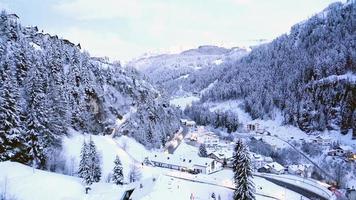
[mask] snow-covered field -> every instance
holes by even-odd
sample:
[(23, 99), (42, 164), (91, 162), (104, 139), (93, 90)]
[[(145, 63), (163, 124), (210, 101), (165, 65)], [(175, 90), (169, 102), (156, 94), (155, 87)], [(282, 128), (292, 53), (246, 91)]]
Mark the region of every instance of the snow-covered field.
[(89, 195), (85, 195), (85, 189), (80, 178), (34, 169), (18, 163), (6, 161), (8, 162), (0, 162), (0, 193), (6, 193), (8, 199), (13, 198), (19, 200), (79, 200), (83, 199), (92, 200), (117, 200), (119, 195), (123, 193), (123, 187), (117, 186), (107, 183), (99, 183), (93, 184), (92, 189)]
[[(153, 177), (157, 177), (155, 184), (151, 184), (148, 194), (136, 199), (159, 199), (163, 198), (180, 199), (188, 199), (192, 195), (197, 199), (208, 199), (213, 192), (222, 199), (230, 199), (233, 193), (232, 186), (232, 172), (226, 170), (210, 175), (199, 174), (195, 175), (164, 168), (146, 166), (142, 166), (141, 163), (145, 157), (151, 153), (131, 138), (124, 136), (114, 139), (110, 136), (82, 135), (72, 130), (69, 137), (63, 139), (63, 156), (66, 162), (66, 168), (74, 174), (78, 167), (81, 147), (84, 140), (88, 141), (90, 137), (94, 142), (98, 151), (102, 156), (102, 178), (100, 182), (92, 185), (92, 189), (87, 196), (84, 194), (85, 189), (81, 179), (74, 176), (65, 175), (39, 170), (35, 170), (30, 167), (18, 163), (10, 162), (0, 162), (0, 192), (5, 192), (10, 196), (15, 197), (20, 200), (39, 200), (56, 199), (60, 200), (89, 199), (116, 199), (121, 198), (122, 194), (130, 185), (120, 187), (106, 182), (107, 176), (113, 170), (115, 156), (118, 154), (122, 162), (126, 181), (127, 181), (127, 174), (132, 164), (139, 166), (142, 175), (140, 181), (135, 184), (144, 184)], [(187, 155), (192, 153), (197, 154), (197, 148), (184, 143), (182, 143), (177, 150), (177, 153)], [(254, 178), (256, 186), (267, 184), (277, 188), (271, 188), (283, 190), (270, 183), (265, 183), (263, 179)], [(257, 190), (261, 194), (269, 195), (269, 188), (261, 189)], [(289, 197), (298, 196), (290, 191), (286, 191)], [(262, 195), (256, 199), (266, 199)], [(138, 196), (142, 195), (138, 190)]]
[(183, 111), (185, 108), (185, 107), (193, 105), (192, 104), (192, 102), (197, 101), (199, 101), (200, 98), (196, 96), (188, 96), (186, 97), (180, 97), (170, 100), (170, 104), (175, 106), (178, 107), (180, 107)]
[[(223, 170), (209, 175), (203, 174), (194, 175), (169, 169), (149, 166), (142, 166), (141, 162), (153, 152), (147, 150), (133, 139), (125, 136), (113, 138), (109, 135), (104, 136), (94, 135), (83, 135), (71, 129), (69, 136), (63, 139), (63, 150), (62, 154), (65, 161), (66, 169), (65, 173), (75, 175), (71, 176), (39, 170), (34, 170), (30, 167), (18, 163), (8, 162), (0, 162), (0, 192), (4, 193), (5, 189), (9, 197), (14, 197), (20, 200), (43, 200), (52, 199), (56, 200), (95, 199), (119, 199), (127, 189), (132, 188), (135, 184), (136, 191), (133, 195), (133, 199), (142, 199), (147, 200), (171, 198), (172, 199), (189, 199), (192, 194), (195, 199), (209, 199), (212, 193), (224, 199), (231, 199), (233, 192), (234, 184), (232, 180), (233, 174), (232, 170)], [(100, 182), (93, 184), (89, 195), (85, 195), (85, 189), (81, 179), (75, 176), (79, 161), (81, 148), (84, 140), (88, 141), (90, 137), (94, 142), (101, 155), (102, 178)], [(263, 178), (255, 176), (253, 180), (256, 186), (257, 200), (270, 199), (269, 196), (279, 199), (299, 200), (301, 195), (272, 183)], [(125, 182), (128, 182), (128, 175), (131, 165), (137, 165), (141, 173), (141, 178), (138, 182), (123, 186), (116, 186), (110, 183), (106, 183), (107, 177), (112, 171), (116, 154), (120, 157), (124, 169)], [(306, 134), (295, 127), (283, 126), (277, 121), (268, 121), (256, 120), (252, 122), (258, 122), (270, 131), (281, 137), (292, 136), (298, 138), (300, 134)], [(182, 142), (178, 147), (174, 153), (181, 155), (198, 155), (198, 148)], [(282, 142), (275, 138), (277, 143)]]
[(210, 102), (205, 105), (208, 105), (209, 109), (211, 112), (220, 111), (230, 111), (238, 115), (239, 122), (244, 124), (250, 121), (251, 121), (251, 119), (250, 115), (245, 112), (241, 107), (242, 101), (230, 100), (226, 101), (220, 102)]
[[(109, 135), (104, 136), (92, 135), (83, 135), (72, 130), (69, 137), (64, 138), (63, 143), (63, 151), (62, 155), (66, 162), (66, 168), (70, 170), (73, 169), (78, 169), (81, 148), (84, 140), (89, 141), (90, 136), (94, 142), (101, 156), (102, 176), (105, 180), (112, 171), (114, 167), (114, 161), (117, 154), (120, 157), (123, 167), (124, 174), (127, 182), (127, 174), (129, 173), (130, 167), (133, 164), (142, 162), (145, 156), (147, 156), (149, 153), (141, 144), (137, 143), (134, 139), (123, 136), (114, 139)], [(67, 174), (71, 174), (74, 172), (70, 172)]]

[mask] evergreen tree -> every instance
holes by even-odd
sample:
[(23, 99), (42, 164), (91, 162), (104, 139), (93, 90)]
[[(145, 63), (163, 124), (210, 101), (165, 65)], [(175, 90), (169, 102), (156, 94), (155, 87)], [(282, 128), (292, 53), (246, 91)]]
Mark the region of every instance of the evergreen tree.
[(25, 88), (25, 92), (27, 100), (26, 110), (24, 114), (24, 124), (23, 126), (26, 131), (25, 141), (28, 146), (29, 150), (29, 155), (32, 160), (32, 166), (36, 168), (44, 168), (46, 161), (46, 157), (45, 153), (46, 149), (50, 144), (47, 139), (51, 136), (47, 128), (43, 125), (43, 121), (46, 121), (47, 115), (44, 114), (44, 110), (46, 110), (43, 105), (43, 92), (42, 81), (39, 77), (39, 73), (36, 67), (32, 67), (27, 75), (25, 82), (26, 84)]
[(0, 161), (9, 160), (27, 163), (28, 157), (25, 152), (27, 148), (24, 142), (23, 135), (24, 135), (20, 119), (19, 96), (18, 86), (13, 72), (11, 63), (8, 59), (4, 65), (4, 81), (2, 86), (0, 86)]
[(46, 165), (45, 164), (46, 157), (45, 157), (43, 144), (41, 144), (41, 134), (39, 133), (43, 132), (44, 128), (33, 115), (34, 114), (30, 111), (31, 112), (26, 114), (26, 120), (27, 128), (25, 140), (29, 148), (29, 156), (32, 160), (32, 166), (35, 168), (42, 168)]
[(99, 155), (96, 150), (96, 147), (93, 141), (90, 136), (90, 140), (88, 146), (89, 169), (90, 169), (90, 178), (92, 182), (99, 182), (101, 177), (101, 167), (100, 165), (101, 163)]
[(201, 157), (208, 157), (207, 150), (205, 146), (205, 144), (201, 144), (199, 147), (199, 151), (198, 155)]
[(90, 138), (89, 144), (88, 144), (84, 141), (81, 152), (81, 159), (80, 161), (78, 173), (79, 177), (83, 178), (83, 180), (86, 185), (90, 185), (95, 182), (99, 182), (101, 177), (100, 159), (98, 153), (96, 152), (96, 148), (94, 143), (92, 139)]
[(91, 185), (92, 183), (92, 182), (90, 178), (90, 171), (89, 160), (90, 160), (88, 152), (88, 144), (84, 141), (82, 146), (81, 153), (81, 157), (79, 165), (78, 175), (81, 179), (82, 177), (84, 182), (86, 185)]
[(113, 171), (113, 175), (112, 179), (115, 184), (118, 185), (122, 185), (123, 183), (124, 176), (123, 175), (123, 168), (120, 160), (118, 156), (116, 156), (116, 158), (114, 162), (115, 165)]
[(254, 196), (255, 190), (254, 185), (251, 179), (252, 177), (251, 165), (249, 156), (246, 148), (240, 139), (236, 144), (234, 151), (233, 166), (234, 177), (234, 181), (236, 185), (236, 189), (234, 193), (234, 199), (237, 200), (254, 200), (255, 198), (255, 194)]

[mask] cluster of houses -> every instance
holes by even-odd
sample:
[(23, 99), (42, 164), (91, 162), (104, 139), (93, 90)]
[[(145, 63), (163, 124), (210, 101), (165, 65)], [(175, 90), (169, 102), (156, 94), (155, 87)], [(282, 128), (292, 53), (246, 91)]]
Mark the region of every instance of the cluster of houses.
[(335, 156), (344, 158), (347, 161), (353, 162), (352, 161), (356, 162), (356, 152), (352, 147), (344, 145), (334, 146), (328, 153), (328, 156)]
[(193, 142), (199, 143), (200, 144), (204, 144), (206, 147), (210, 148), (214, 148), (220, 145), (220, 140), (218, 136), (212, 132), (204, 130), (202, 127), (198, 127), (197, 130), (191, 133), (189, 138), (188, 139)]
[(282, 165), (276, 162), (271, 162), (258, 169), (258, 172), (263, 173), (283, 174), (287, 173), (289, 174), (296, 175), (304, 177), (311, 177), (311, 176), (313, 169), (312, 165), (308, 164), (304, 164), (290, 165), (285, 167)]

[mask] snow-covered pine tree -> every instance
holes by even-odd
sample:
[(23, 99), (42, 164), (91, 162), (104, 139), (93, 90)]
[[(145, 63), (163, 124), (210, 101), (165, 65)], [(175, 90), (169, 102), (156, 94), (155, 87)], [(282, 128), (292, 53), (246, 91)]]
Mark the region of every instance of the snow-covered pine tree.
[(27, 163), (28, 157), (26, 153), (26, 145), (24, 144), (23, 135), (24, 135), (23, 130), (21, 126), (20, 115), (20, 109), (18, 104), (19, 100), (19, 96), (18, 85), (15, 79), (13, 67), (13, 64), (9, 58), (6, 58), (3, 68), (4, 72), (3, 83), (0, 87), (0, 152), (0, 161), (8, 160), (17, 161), (23, 163)]
[(234, 199), (237, 200), (254, 200), (255, 198), (255, 194), (254, 196), (255, 190), (254, 185), (251, 179), (252, 178), (252, 174), (250, 160), (246, 147), (244, 145), (241, 140), (238, 140), (235, 147), (234, 152), (233, 163), (234, 181), (236, 185), (236, 189), (234, 193)]
[(93, 141), (90, 136), (90, 140), (88, 146), (89, 169), (91, 182), (99, 182), (101, 177), (101, 167), (100, 165), (101, 163), (99, 155), (96, 150), (96, 147)]
[(29, 147), (29, 155), (32, 160), (31, 165), (35, 168), (45, 167), (45, 161), (46, 160), (41, 143), (40, 133), (44, 128), (33, 115), (32, 113), (27, 113), (26, 116), (26, 122), (27, 126), (26, 129), (27, 129), (25, 138), (26, 142)]
[(199, 147), (199, 151), (198, 155), (201, 157), (208, 157), (207, 150), (205, 144), (201, 144)]
[(46, 163), (46, 159), (45, 150), (50, 144), (46, 140), (50, 135), (49, 131), (42, 123), (47, 116), (42, 112), (46, 109), (43, 106), (43, 87), (42, 80), (40, 80), (39, 72), (36, 66), (30, 69), (24, 81), (26, 83), (25, 88), (25, 92), (27, 100), (26, 110), (24, 114), (24, 124), (23, 126), (26, 132), (25, 139), (26, 145), (28, 146), (30, 159), (32, 159), (31, 165), (36, 168), (44, 168)]
[(115, 165), (113, 171), (112, 181), (117, 185), (122, 185), (123, 183), (124, 176), (123, 175), (123, 169), (119, 156), (116, 156), (116, 158), (114, 162)]
[(92, 183), (90, 176), (89, 155), (88, 157), (88, 144), (84, 141), (82, 146), (81, 153), (81, 157), (79, 165), (78, 176), (81, 178), (83, 178), (83, 182), (87, 185), (91, 185)]

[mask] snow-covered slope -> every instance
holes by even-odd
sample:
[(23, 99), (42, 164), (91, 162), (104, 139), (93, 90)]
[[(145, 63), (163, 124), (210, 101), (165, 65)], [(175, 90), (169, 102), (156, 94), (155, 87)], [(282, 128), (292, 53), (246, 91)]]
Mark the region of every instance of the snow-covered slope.
[(78, 200), (82, 199), (93, 200), (116, 200), (124, 192), (123, 188), (114, 186), (107, 183), (97, 183), (93, 185), (89, 195), (85, 195), (85, 188), (80, 178), (34, 169), (25, 165), (14, 162), (0, 162), (0, 186), (0, 193), (4, 194), (6, 191), (6, 195), (5, 199), (30, 200)]
[[(38, 149), (34, 150), (42, 168), (50, 166), (44, 166), (53, 149), (60, 149), (61, 138), (67, 134), (67, 129), (72, 128), (81, 133), (86, 133), (94, 135), (105, 135), (114, 133), (114, 136), (126, 135), (134, 138), (148, 148), (159, 148), (165, 140), (179, 128), (179, 112), (174, 108), (170, 106), (168, 99), (136, 70), (132, 68), (123, 68), (119, 62), (110, 63), (108, 59), (92, 57), (86, 52), (81, 50), (80, 45), (76, 45), (65, 39), (38, 31), (37, 27), (23, 27), (15, 16), (1, 11), (0, 23), (0, 122), (5, 120), (12, 121), (5, 126), (0, 125), (0, 154), (0, 160), (10, 160), (28, 164), (34, 156), (27, 156), (32, 138), (37, 142)], [(16, 130), (16, 134), (12, 134), (9, 130)], [(26, 135), (30, 132), (31, 136)]]
[(149, 155), (149, 151), (142, 145), (138, 143), (133, 139), (126, 136), (122, 136), (114, 138), (110, 135), (103, 136), (95, 135), (84, 135), (77, 132), (71, 129), (69, 136), (63, 139), (63, 150), (62, 155), (65, 161), (67, 174), (76, 174), (79, 164), (80, 154), (82, 146), (84, 141), (88, 142), (90, 138), (92, 139), (97, 148), (97, 150), (101, 156), (102, 175), (102, 179), (105, 180), (109, 175), (112, 171), (114, 167), (114, 161), (117, 155), (119, 157), (123, 167), (124, 176), (127, 183), (128, 181), (128, 175), (131, 165), (143, 162), (144, 158)]
[[(206, 76), (207, 73), (215, 68), (222, 68), (225, 62), (231, 62), (239, 59), (248, 53), (247, 49), (238, 48), (226, 49), (226, 48), (208, 45), (204, 45), (197, 48), (184, 51), (179, 54), (166, 54), (155, 56), (142, 58), (131, 61), (127, 65), (135, 68), (147, 75), (151, 80), (152, 82), (160, 85), (171, 95), (179, 96), (188, 95), (195, 92), (201, 92), (199, 91), (211, 83), (210, 78)], [(196, 79), (206, 79), (204, 84), (200, 84), (200, 80)], [(193, 84), (197, 81), (199, 84)]]

